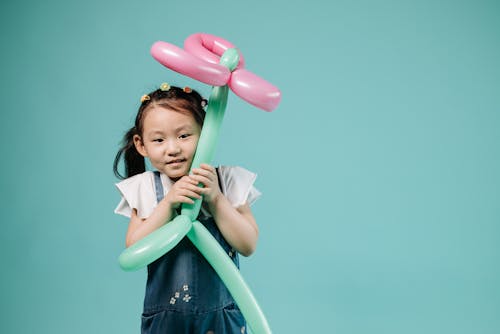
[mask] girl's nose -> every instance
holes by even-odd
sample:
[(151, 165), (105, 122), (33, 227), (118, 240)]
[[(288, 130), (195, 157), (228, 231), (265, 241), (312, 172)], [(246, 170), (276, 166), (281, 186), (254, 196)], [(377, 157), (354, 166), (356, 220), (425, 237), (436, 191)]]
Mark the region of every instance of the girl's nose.
[(167, 142), (167, 145), (166, 150), (168, 155), (176, 155), (180, 153), (180, 147), (175, 140), (171, 140)]

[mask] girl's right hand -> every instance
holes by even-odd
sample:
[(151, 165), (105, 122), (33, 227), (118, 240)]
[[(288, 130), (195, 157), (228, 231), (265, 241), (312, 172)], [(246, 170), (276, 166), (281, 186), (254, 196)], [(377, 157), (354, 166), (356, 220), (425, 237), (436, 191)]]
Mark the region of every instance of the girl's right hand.
[(163, 200), (169, 203), (172, 209), (177, 209), (182, 203), (193, 204), (195, 199), (201, 199), (201, 194), (202, 188), (198, 187), (198, 182), (189, 176), (184, 176), (174, 183), (172, 187), (164, 198)]
[(200, 193), (201, 189), (197, 184), (199, 183), (189, 176), (184, 176), (174, 183), (171, 188), (163, 199), (148, 218), (144, 219), (138, 217), (135, 209), (133, 210), (126, 238), (126, 247), (130, 246), (150, 233), (159, 228), (168, 222), (173, 218), (174, 210), (179, 207), (181, 203), (193, 204), (194, 203), (193, 199), (198, 199), (202, 197)]

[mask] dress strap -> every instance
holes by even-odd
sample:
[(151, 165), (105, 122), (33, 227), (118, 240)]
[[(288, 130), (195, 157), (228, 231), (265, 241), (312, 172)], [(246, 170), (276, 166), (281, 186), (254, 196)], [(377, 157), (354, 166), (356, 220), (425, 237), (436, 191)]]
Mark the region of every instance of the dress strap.
[(222, 182), (221, 175), (220, 171), (218, 167), (215, 168), (216, 170), (218, 180), (218, 184), (219, 188), (224, 195), (224, 189), (222, 187)]
[(159, 171), (154, 171), (155, 185), (156, 195), (157, 203), (158, 203), (163, 199), (164, 195), (163, 185), (162, 185), (160, 173)]

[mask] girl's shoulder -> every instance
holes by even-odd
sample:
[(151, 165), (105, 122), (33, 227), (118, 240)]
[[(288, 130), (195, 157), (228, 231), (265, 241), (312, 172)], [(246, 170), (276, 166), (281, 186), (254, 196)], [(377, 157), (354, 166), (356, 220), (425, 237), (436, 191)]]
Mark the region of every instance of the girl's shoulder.
[(118, 188), (130, 185), (137, 184), (141, 184), (145, 182), (147, 183), (153, 180), (154, 175), (152, 171), (145, 171), (145, 172), (129, 177), (115, 184)]
[(154, 185), (154, 173), (151, 171), (147, 171), (133, 176), (116, 183), (116, 185), (122, 197), (120, 202), (115, 210), (116, 213), (130, 218), (132, 209), (136, 209), (139, 217), (144, 218), (149, 216), (153, 210), (156, 204), (156, 197)]
[(256, 176), (256, 174), (243, 167), (239, 166), (225, 165), (221, 165), (217, 167), (219, 171), (219, 172), (230, 173), (236, 175), (244, 175), (248, 174), (249, 175), (251, 174)]
[(251, 205), (261, 196), (261, 192), (256, 189), (254, 185), (257, 175), (256, 173), (252, 172), (241, 166), (227, 166), (223, 165), (218, 167), (219, 180), (223, 192), (234, 207), (237, 207), (247, 203)]
[(233, 184), (233, 183), (250, 185), (254, 183), (257, 177), (257, 174), (246, 169), (246, 168), (239, 166), (230, 166), (222, 165), (217, 168), (219, 177), (221, 178), (221, 182), (223, 186), (229, 186)]

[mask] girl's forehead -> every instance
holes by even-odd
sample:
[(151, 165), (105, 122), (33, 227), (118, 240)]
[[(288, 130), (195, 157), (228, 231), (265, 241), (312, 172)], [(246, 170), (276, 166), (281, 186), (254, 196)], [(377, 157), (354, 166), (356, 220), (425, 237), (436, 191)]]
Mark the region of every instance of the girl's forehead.
[(171, 109), (167, 107), (161, 106), (155, 106), (145, 112), (145, 120), (148, 119), (155, 120), (159, 119), (168, 118), (182, 120), (195, 120), (193, 114), (188, 110), (177, 110)]
[(147, 110), (144, 116), (144, 131), (153, 128), (160, 128), (164, 129), (177, 128), (181, 126), (198, 126), (194, 117), (189, 111), (178, 111), (174, 110), (164, 107), (156, 106), (148, 110)]

